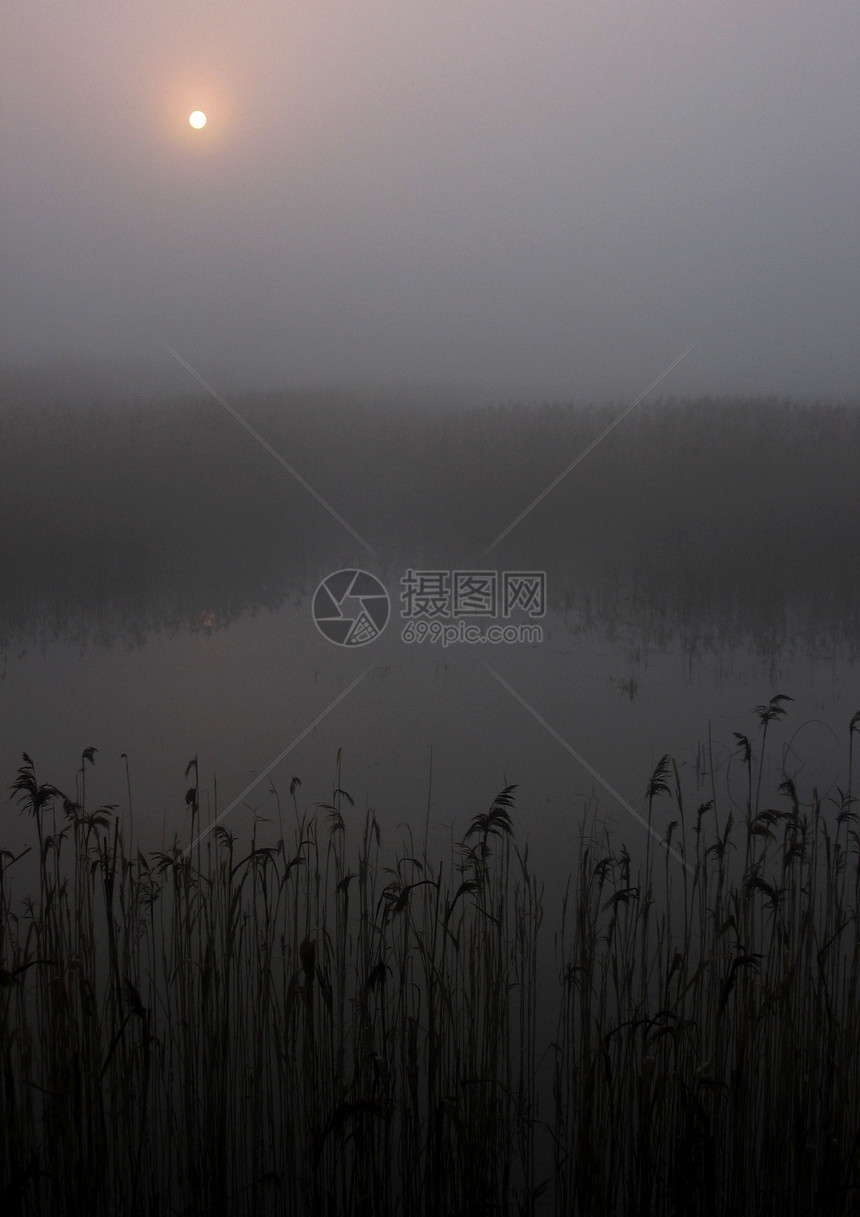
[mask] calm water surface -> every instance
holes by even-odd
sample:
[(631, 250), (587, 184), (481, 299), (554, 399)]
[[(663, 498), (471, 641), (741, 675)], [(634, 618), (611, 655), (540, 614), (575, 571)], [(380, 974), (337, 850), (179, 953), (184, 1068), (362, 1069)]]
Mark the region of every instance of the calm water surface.
[[(846, 642), (778, 639), (768, 650), (757, 637), (683, 639), (669, 620), (661, 628), (585, 615), (556, 592), (549, 570), (542, 642), (536, 644), (408, 645), (402, 641), (396, 565), (382, 575), (392, 599), (392, 615), (383, 635), (364, 647), (338, 648), (321, 636), (312, 618), (309, 595), (293, 595), (278, 606), (219, 621), (216, 613), (203, 611), (193, 625), (154, 632), (130, 644), (134, 622), (115, 622), (76, 639), (27, 638), (7, 644), (0, 669), (3, 710), (2, 781), (8, 790), (24, 750), (36, 761), (39, 778), (72, 793), (83, 748), (97, 746), (96, 766), (87, 772), (88, 803), (117, 803), (146, 848), (189, 841), (185, 767), (198, 756), (204, 815), (239, 833), (276, 836), (292, 824), (291, 778), (300, 777), (299, 807), (329, 801), (341, 752), (341, 785), (354, 799), (356, 826), (370, 804), (392, 843), (408, 830), (443, 851), (507, 784), (517, 784), (515, 824), (542, 878), (560, 881), (574, 856), (578, 829), (585, 809), (596, 805), (634, 855), (644, 842), (644, 830), (629, 811), (643, 812), (645, 786), (658, 758), (669, 751), (681, 767), (688, 807), (711, 797), (710, 754), (719, 797), (742, 801), (745, 790), (733, 732), (758, 736), (753, 707), (782, 692), (795, 699), (767, 741), (777, 780), (781, 764), (796, 779), (803, 798), (847, 788), (847, 723), (860, 705), (860, 674)], [(14, 844), (27, 828), (10, 805), (5, 818), (5, 839)], [(330, 572), (321, 558), (319, 578)]]

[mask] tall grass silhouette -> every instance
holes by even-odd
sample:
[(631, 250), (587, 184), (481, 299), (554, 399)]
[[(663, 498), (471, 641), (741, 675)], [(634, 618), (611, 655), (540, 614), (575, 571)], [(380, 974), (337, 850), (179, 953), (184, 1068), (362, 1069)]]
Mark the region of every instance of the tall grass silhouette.
[[(782, 695), (758, 708), (758, 740), (737, 737), (746, 795), (740, 803), (720, 793), (710, 765), (710, 797), (689, 805), (677, 764), (664, 756), (645, 787), (648, 820), (670, 809), (665, 841), (689, 863), (683, 868), (658, 843), (637, 864), (594, 816), (582, 818), (574, 869), (552, 934), (543, 928), (545, 898), (514, 833), (514, 787), (507, 787), (472, 820), (445, 860), (428, 857), (408, 836), (389, 854), (373, 811), (358, 812), (336, 773), (330, 800), (312, 808), (300, 806), (298, 780), (290, 788), (293, 825), (274, 845), (242, 844), (222, 825), (185, 848), (143, 855), (112, 806), (87, 806), (86, 771), (95, 763), (95, 749), (83, 752), (73, 799), (39, 778), (29, 755), (12, 786), (21, 810), (35, 820), (33, 850), (16, 857), (4, 849), (0, 869), (0, 1201), (13, 1214), (847, 1214), (855, 1210), (860, 1182), (859, 840), (850, 792), (856, 714), (849, 727), (849, 783), (832, 804), (784, 779), (770, 801), (764, 776), (768, 725), (786, 713)], [(201, 837), (201, 808), (195, 761), (186, 795), (189, 841)]]

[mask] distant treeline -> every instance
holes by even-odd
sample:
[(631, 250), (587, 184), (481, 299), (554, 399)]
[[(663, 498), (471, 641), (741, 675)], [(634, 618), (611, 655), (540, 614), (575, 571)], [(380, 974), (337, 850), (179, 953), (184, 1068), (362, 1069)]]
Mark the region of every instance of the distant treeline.
[[(272, 451), (206, 392), (169, 399), (135, 397), (68, 375), (70, 380), (0, 373), (0, 559), (4, 634), (60, 620), (64, 613), (180, 621), (215, 603), (226, 616), (282, 597), (323, 577), (333, 560), (379, 567), (434, 562), (480, 568), (551, 569), (557, 608), (618, 601), (676, 621), (680, 616), (769, 619), (787, 608), (825, 629), (854, 630), (860, 550), (860, 502), (856, 471), (860, 440), (860, 408), (855, 404), (799, 404), (777, 399), (664, 399), (640, 405), (601, 439), (626, 404), (579, 406), (560, 403), (490, 405), (313, 391), (234, 395), (229, 403)], [(285, 462), (378, 552), (373, 558), (281, 462)], [(489, 554), (485, 549), (584, 452), (583, 458)]]

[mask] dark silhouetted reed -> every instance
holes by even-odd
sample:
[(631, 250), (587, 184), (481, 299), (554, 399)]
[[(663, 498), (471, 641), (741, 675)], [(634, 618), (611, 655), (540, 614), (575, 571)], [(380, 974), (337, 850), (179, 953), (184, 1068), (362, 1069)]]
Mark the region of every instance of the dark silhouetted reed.
[[(95, 750), (83, 752), (74, 799), (40, 780), (25, 755), (12, 793), (35, 824), (35, 845), (25, 856), (3, 851), (0, 873), (0, 1208), (9, 1214), (197, 1214), (451, 1215), (460, 1214), (659, 1215), (846, 1214), (856, 1211), (860, 1178), (860, 1021), (857, 913), (860, 876), (857, 823), (849, 792), (830, 805), (785, 779), (771, 802), (763, 776), (767, 726), (786, 711), (781, 697), (759, 711), (759, 739), (739, 735), (737, 758), (744, 768), (744, 798), (719, 797), (710, 765), (710, 798), (690, 804), (674, 761), (664, 756), (646, 788), (648, 821), (668, 821), (665, 840), (687, 865), (653, 840), (639, 865), (592, 818), (582, 820), (576, 864), (554, 931), (555, 960), (541, 930), (545, 898), (513, 836), (513, 786), (471, 821), (447, 860), (434, 860), (407, 839), (388, 857), (373, 810), (358, 813), (337, 775), (330, 801), (304, 811), (292, 782), (294, 829), (272, 845), (241, 845), (224, 826), (148, 857), (130, 840), (115, 807), (88, 807), (85, 776)], [(196, 763), (186, 798), (189, 840), (202, 834)]]

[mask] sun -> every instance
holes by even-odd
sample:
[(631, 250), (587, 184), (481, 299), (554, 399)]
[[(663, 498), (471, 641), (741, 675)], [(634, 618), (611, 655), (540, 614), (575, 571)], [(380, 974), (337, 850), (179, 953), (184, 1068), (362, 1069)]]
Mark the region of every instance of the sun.
[(189, 117), (189, 122), (192, 128), (201, 129), (205, 126), (207, 121), (205, 113), (199, 110), (195, 110)]

